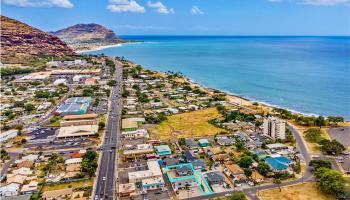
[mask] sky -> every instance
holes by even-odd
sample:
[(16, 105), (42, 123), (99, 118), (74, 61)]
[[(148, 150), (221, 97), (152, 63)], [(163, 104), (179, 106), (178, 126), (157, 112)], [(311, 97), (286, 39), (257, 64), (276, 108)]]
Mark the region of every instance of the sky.
[(103, 25), (113, 30), (119, 35), (310, 35), (329, 36), (350, 36), (350, 0), (158, 0), (32, 0), (1, 0), (1, 14), (18, 20), (45, 31), (55, 31), (79, 23), (95, 23)]

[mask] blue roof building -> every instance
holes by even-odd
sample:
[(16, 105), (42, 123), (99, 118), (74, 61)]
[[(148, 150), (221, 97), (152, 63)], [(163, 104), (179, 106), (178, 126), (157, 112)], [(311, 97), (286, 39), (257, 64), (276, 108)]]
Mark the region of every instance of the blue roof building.
[(161, 146), (157, 146), (155, 147), (158, 155), (171, 155), (171, 150), (169, 146), (167, 145), (159, 145)]
[(58, 113), (62, 116), (69, 115), (77, 115), (86, 114), (90, 105), (92, 100), (91, 97), (71, 97), (73, 98), (68, 98), (65, 102), (65, 103), (58, 107), (59, 108), (55, 111)]
[(265, 160), (270, 166), (274, 171), (279, 171), (286, 170), (288, 168), (290, 163), (291, 163), (291, 160), (289, 158), (285, 157), (276, 157), (274, 158), (266, 158)]
[(199, 140), (198, 140), (200, 148), (201, 147), (206, 147), (210, 145), (209, 141), (206, 139), (201, 139)]

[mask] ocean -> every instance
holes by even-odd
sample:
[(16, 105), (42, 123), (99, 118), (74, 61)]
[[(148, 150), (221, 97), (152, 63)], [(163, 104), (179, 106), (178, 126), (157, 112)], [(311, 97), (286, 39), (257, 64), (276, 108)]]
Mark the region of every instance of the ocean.
[(125, 39), (143, 41), (143, 43), (128, 44), (96, 51), (85, 52), (91, 54), (103, 54), (111, 56), (122, 56), (151, 70), (181, 72), (192, 80), (205, 86), (218, 89), (256, 101), (306, 114), (322, 115), (327, 116), (333, 115), (340, 116), (350, 119), (350, 37), (280, 37), (252, 36), (248, 37), (226, 36), (124, 36)]

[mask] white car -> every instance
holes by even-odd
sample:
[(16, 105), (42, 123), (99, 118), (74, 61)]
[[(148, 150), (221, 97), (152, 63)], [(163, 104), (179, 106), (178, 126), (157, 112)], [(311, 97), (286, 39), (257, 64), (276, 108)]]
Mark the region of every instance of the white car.
[(103, 177), (102, 180), (105, 181), (106, 179), (106, 177)]

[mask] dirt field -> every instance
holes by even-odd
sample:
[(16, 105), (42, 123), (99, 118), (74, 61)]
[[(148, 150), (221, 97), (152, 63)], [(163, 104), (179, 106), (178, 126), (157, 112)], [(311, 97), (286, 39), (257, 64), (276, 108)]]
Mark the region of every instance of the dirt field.
[(163, 122), (154, 128), (150, 130), (151, 134), (151, 138), (163, 140), (167, 140), (179, 138), (188, 138), (192, 137), (195, 138), (208, 136), (212, 136), (225, 130), (216, 127), (209, 123), (208, 124), (208, 120), (221, 117), (220, 113), (219, 113), (215, 107), (186, 113), (169, 116), (167, 120)]
[(303, 184), (295, 185), (281, 188), (281, 192), (280, 193), (279, 188), (275, 188), (270, 190), (259, 191), (259, 198), (262, 200), (315, 200), (334, 200), (335, 198), (328, 196), (324, 195), (324, 194), (317, 190), (316, 185), (315, 183), (305, 183)]
[(94, 185), (93, 184), (93, 179), (89, 179), (91, 180), (80, 181), (67, 183), (57, 184), (49, 185), (45, 185), (43, 188), (43, 192), (47, 191), (63, 189), (68, 188), (70, 187), (74, 189), (75, 188), (90, 186)]

